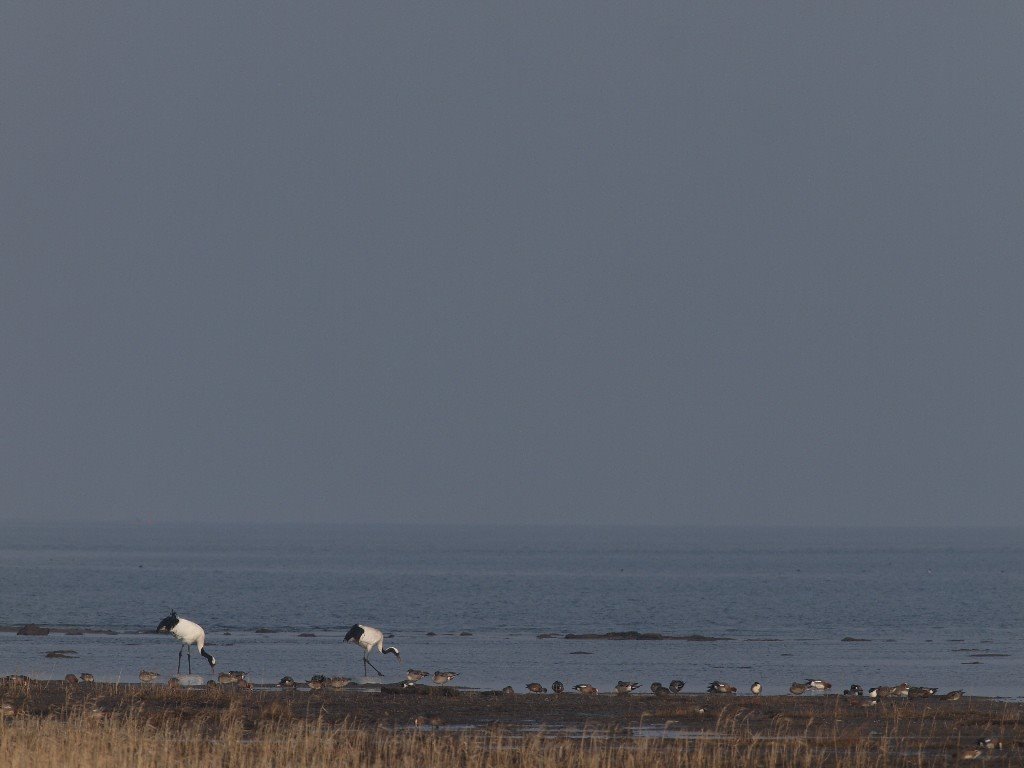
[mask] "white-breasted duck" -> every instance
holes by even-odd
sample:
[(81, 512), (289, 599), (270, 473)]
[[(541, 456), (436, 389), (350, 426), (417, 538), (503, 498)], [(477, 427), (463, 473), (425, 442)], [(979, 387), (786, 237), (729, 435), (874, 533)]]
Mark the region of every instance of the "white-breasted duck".
[(438, 685), (442, 685), (446, 684), (456, 677), (460, 673), (448, 671), (435, 671), (435, 672), (432, 678), (434, 683)]

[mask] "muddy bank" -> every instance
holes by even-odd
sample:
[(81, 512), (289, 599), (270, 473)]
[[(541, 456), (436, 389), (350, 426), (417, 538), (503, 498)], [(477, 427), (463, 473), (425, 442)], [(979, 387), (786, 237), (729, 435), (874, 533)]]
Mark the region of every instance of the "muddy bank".
[(339, 691), (281, 690), (274, 688), (243, 689), (237, 686), (174, 688), (163, 685), (33, 682), (26, 685), (0, 684), (0, 700), (11, 705), (19, 717), (65, 717), (84, 708), (108, 717), (135, 711), (159, 721), (168, 717), (188, 720), (232, 710), (255, 722), (267, 717), (391, 727), (411, 726), (428, 717), (435, 726), (486, 726), (499, 724), (509, 728), (572, 730), (593, 728), (664, 730), (676, 732), (713, 733), (725, 722), (741, 721), (751, 733), (805, 732), (809, 727), (823, 727), (848, 739), (883, 732), (891, 720), (922, 738), (965, 740), (993, 735), (1009, 744), (1024, 744), (1024, 703), (969, 697), (957, 701), (889, 699), (872, 705), (864, 698), (836, 696), (744, 696), (684, 693), (656, 697), (650, 694), (614, 695), (504, 693), (422, 685), (348, 688)]
[(680, 635), (674, 635), (651, 632), (626, 631), (593, 633), (568, 633), (564, 635), (549, 633), (536, 636), (540, 639), (562, 638), (568, 640), (631, 640), (648, 641), (671, 640), (695, 642), (705, 642), (728, 641), (734, 639), (729, 637), (717, 637), (698, 634)]

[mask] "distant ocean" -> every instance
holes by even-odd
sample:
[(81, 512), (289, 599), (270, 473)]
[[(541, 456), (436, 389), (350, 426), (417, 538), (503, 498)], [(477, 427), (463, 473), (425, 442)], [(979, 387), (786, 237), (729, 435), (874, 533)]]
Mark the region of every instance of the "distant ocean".
[[(843, 686), (909, 683), (999, 697), (1024, 698), (1024, 530), (799, 529), (248, 525), (65, 525), (4, 523), (0, 540), (0, 625), (43, 624), (110, 630), (116, 634), (25, 636), (0, 631), (0, 674), (23, 673), (45, 679), (88, 670), (100, 680), (136, 682), (140, 667), (174, 674), (179, 650), (173, 638), (149, 633), (172, 608), (203, 625), (220, 670), (247, 669), (255, 682), (272, 682), (287, 674), (298, 680), (317, 673), (362, 677), (361, 649), (341, 641), (350, 624), (365, 623), (385, 630), (404, 658), (374, 657), (388, 681), (400, 679), (408, 667), (459, 671), (454, 684), (477, 688), (587, 682), (607, 691), (618, 679), (648, 682), (684, 679), (688, 690), (702, 690), (711, 679), (727, 680), (744, 692), (754, 679), (763, 681), (766, 693), (784, 693), (792, 681), (818, 676)], [(631, 631), (724, 638), (716, 640), (570, 640), (537, 635)], [(77, 651), (73, 660), (45, 658), (47, 650)], [(205, 662), (193, 653), (193, 671), (208, 673)]]

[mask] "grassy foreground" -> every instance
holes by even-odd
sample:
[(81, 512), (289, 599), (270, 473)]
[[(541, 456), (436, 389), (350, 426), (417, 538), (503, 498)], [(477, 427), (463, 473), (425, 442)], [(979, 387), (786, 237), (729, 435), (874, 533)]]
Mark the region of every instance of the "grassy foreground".
[[(813, 699), (686, 696), (665, 703), (649, 697), (553, 697), (464, 695), (452, 698), (359, 693), (256, 692), (236, 690), (176, 691), (154, 687), (98, 685), (65, 689), (52, 683), (43, 689), (3, 696), (15, 709), (0, 721), (0, 765), (21, 768), (76, 766), (154, 768), (255, 768), (259, 766), (409, 766), (588, 768), (680, 766), (785, 768), (955, 765), (970, 759), (984, 765), (1024, 765), (1024, 705), (967, 699), (960, 702), (885, 702), (874, 707), (852, 706), (838, 696)], [(973, 757), (976, 739), (991, 735), (994, 746)], [(553, 726), (544, 717), (550, 702)]]

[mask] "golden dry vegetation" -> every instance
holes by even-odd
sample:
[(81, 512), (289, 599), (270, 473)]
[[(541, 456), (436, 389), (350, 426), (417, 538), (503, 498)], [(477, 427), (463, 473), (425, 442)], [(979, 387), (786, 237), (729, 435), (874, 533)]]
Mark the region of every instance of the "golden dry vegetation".
[(957, 702), (885, 702), (873, 707), (853, 706), (842, 698), (680, 696), (666, 702), (647, 697), (555, 697), (464, 695), (446, 696), (250, 691), (226, 688), (189, 690), (124, 685), (64, 686), (53, 683), (0, 692), (0, 699), (11, 707), (0, 722), (0, 765), (21, 768), (77, 766), (152, 768), (245, 768), (261, 766), (409, 766), (463, 766), (467, 768), (680, 766), (784, 768), (954, 765), (969, 761), (976, 739), (991, 736), (994, 748), (981, 750), (977, 765), (1024, 765), (1024, 705), (972, 698)]

